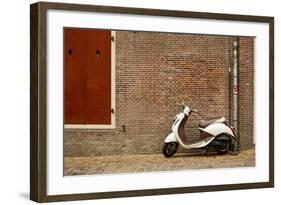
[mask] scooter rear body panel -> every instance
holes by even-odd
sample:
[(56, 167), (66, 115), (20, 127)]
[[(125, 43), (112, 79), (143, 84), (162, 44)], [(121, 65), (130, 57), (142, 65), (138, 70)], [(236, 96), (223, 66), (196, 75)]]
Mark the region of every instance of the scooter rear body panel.
[(230, 136), (235, 137), (234, 133), (233, 132), (230, 127), (229, 128), (226, 124), (222, 123), (215, 123), (211, 124), (204, 128), (198, 127), (199, 130), (207, 133), (213, 136), (217, 136), (222, 134), (226, 134)]

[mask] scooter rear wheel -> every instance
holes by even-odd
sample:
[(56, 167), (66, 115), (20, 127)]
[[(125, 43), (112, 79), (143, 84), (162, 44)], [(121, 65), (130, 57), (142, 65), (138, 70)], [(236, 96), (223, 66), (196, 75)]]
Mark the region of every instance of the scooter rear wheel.
[(229, 141), (225, 140), (227, 141), (218, 141), (223, 145), (219, 146), (216, 146), (215, 148), (217, 152), (221, 155), (227, 154), (229, 149)]
[(168, 158), (174, 155), (178, 149), (178, 142), (168, 142), (170, 143), (165, 143), (163, 147), (163, 150), (162, 151), (164, 156)]

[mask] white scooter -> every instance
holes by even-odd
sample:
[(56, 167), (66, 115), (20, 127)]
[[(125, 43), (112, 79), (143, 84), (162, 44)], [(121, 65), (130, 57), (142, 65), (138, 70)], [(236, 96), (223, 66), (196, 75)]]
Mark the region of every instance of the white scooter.
[(219, 154), (225, 154), (229, 152), (231, 154), (238, 154), (238, 141), (233, 127), (227, 125), (226, 120), (224, 117), (217, 118), (209, 120), (200, 120), (199, 123), (198, 128), (200, 132), (200, 137), (201, 139), (197, 141), (190, 144), (184, 144), (180, 138), (185, 138), (184, 126), (187, 121), (188, 117), (191, 113), (196, 113), (200, 115), (196, 110), (193, 110), (183, 103), (182, 105), (183, 111), (176, 115), (172, 127), (172, 132), (166, 137), (165, 142), (163, 149), (163, 153), (165, 157), (171, 157), (177, 152), (179, 144), (185, 149), (196, 149), (200, 150), (200, 153), (207, 154), (210, 149), (216, 150)]

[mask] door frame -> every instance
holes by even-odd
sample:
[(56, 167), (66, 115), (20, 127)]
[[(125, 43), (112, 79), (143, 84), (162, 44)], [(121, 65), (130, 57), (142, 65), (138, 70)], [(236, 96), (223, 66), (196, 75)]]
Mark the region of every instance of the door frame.
[(111, 109), (115, 110), (113, 111), (115, 112), (111, 113), (111, 124), (106, 125), (102, 124), (64, 124), (64, 128), (67, 129), (115, 129), (116, 127), (116, 99), (115, 95), (116, 89), (115, 91), (116, 83), (115, 79), (116, 75), (116, 31), (111, 31), (111, 76)]

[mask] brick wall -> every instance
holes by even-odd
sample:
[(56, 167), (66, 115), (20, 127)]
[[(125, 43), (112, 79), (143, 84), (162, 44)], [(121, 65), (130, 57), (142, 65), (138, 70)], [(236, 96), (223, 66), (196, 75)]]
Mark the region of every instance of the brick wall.
[(245, 149), (253, 146), (253, 132), (254, 110), (254, 39), (252, 38), (241, 37), (239, 40), (239, 103), (239, 126), (241, 145), (241, 149)]
[[(82, 130), (64, 129), (64, 156), (86, 156), (155, 153), (160, 153), (165, 138), (169, 133), (173, 118), (182, 109), (175, 104), (184, 101), (191, 107), (198, 109), (204, 118), (224, 116), (229, 120), (230, 114), (229, 77), (229, 68), (232, 64), (231, 54), (232, 38), (223, 36), (211, 36), (178, 34), (117, 31), (116, 37), (116, 130)], [(252, 109), (246, 109), (253, 104), (247, 104), (254, 99), (248, 96), (252, 91), (252, 84), (248, 87), (248, 80), (252, 78), (253, 63), (247, 58), (252, 58), (253, 50), (250, 38), (242, 38), (240, 44), (241, 50), (240, 55), (246, 55), (240, 58), (241, 74), (240, 92), (242, 97), (248, 97), (239, 101), (241, 120), (247, 119), (247, 122), (240, 123), (241, 142), (247, 144), (252, 142), (252, 124), (249, 118), (252, 114)], [(199, 116), (194, 115), (190, 117), (186, 128), (187, 142), (199, 138), (197, 127)]]

